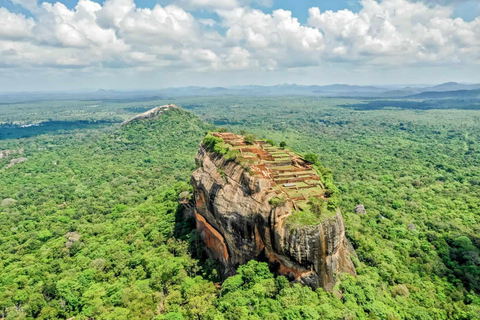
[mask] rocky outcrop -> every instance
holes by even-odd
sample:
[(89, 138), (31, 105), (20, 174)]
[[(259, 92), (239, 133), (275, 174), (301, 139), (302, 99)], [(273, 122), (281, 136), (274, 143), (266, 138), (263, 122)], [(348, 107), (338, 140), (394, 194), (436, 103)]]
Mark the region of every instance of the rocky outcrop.
[(20, 158), (11, 159), (9, 163), (2, 168), (5, 169), (6, 169), (11, 167), (17, 164), (19, 164), (28, 160), (28, 159), (24, 157), (20, 157)]
[(9, 198), (5, 198), (7, 199), (3, 199), (0, 203), (0, 206), (5, 208), (14, 206), (15, 205), (17, 201), (15, 199)]
[(68, 248), (70, 248), (73, 244), (74, 243), (80, 240), (81, 236), (81, 235), (76, 232), (68, 232), (65, 236), (68, 240), (65, 245)]
[(171, 104), (167, 104), (169, 105), (165, 105), (157, 107), (156, 107), (148, 111), (141, 114), (135, 116), (130, 119), (123, 122), (121, 126), (124, 126), (134, 121), (139, 120), (153, 118), (160, 115), (165, 111), (171, 108), (178, 109), (178, 106)]
[(0, 159), (8, 157), (14, 154), (23, 154), (24, 149), (20, 149), (18, 150), (0, 150)]
[[(262, 160), (248, 168), (236, 161), (227, 160), (225, 156), (211, 151), (206, 145), (201, 145), (196, 157), (197, 169), (193, 174), (191, 180), (194, 190), (196, 223), (211, 256), (221, 261), (224, 266), (224, 277), (233, 274), (237, 266), (253, 259), (268, 261), (274, 271), (289, 278), (315, 288), (321, 287), (327, 290), (333, 289), (336, 272), (347, 272), (355, 276), (355, 268), (349, 256), (354, 252), (345, 235), (344, 221), (339, 210), (332, 216), (319, 224), (295, 227), (286, 219), (294, 213), (296, 204), (292, 195), (280, 205), (272, 206), (269, 200), (278, 196), (282, 188), (270, 174), (272, 170), (268, 169)], [(268, 160), (268, 156), (261, 152), (256, 153)], [(296, 183), (284, 183), (289, 186)], [(295, 181), (300, 178), (296, 178), (289, 181)]]
[(360, 215), (366, 215), (367, 213), (365, 208), (364, 205), (360, 204), (356, 206), (355, 205), (354, 212)]
[[(0, 159), (6, 158), (10, 158), (15, 154), (19, 155), (23, 154), (24, 150), (23, 149), (20, 149), (16, 150), (0, 150)], [(10, 162), (4, 166), (3, 167), (2, 169), (6, 169), (11, 167), (17, 164), (27, 161), (27, 157), (17, 157), (19, 158), (10, 159)]]

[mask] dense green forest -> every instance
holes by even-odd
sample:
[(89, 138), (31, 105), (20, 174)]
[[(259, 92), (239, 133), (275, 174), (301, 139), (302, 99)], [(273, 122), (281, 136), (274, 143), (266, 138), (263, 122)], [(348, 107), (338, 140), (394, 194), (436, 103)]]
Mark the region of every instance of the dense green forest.
[[(249, 97), (189, 97), (171, 101), (189, 110), (170, 110), (157, 119), (134, 122), (123, 127), (115, 123), (167, 101), (83, 104), (79, 101), (20, 105), (21, 112), (11, 106), (1, 106), (3, 127), (38, 121), (66, 121), (64, 127), (49, 131), (18, 132), (14, 138), (0, 140), (0, 150), (15, 150), (28, 160), (6, 168), (13, 155), (0, 160), (0, 233), (0, 317), (7, 319), (87, 319), (476, 319), (480, 319), (480, 112), (475, 110), (398, 108), (394, 109), (357, 110), (357, 100), (308, 97), (257, 98)], [(271, 274), (266, 264), (253, 261), (239, 268), (236, 275), (219, 285), (215, 263), (202, 256), (200, 242), (190, 222), (181, 220), (178, 194), (189, 189), (188, 180), (195, 165), (193, 159), (198, 145), (206, 131), (219, 125), (236, 132), (245, 130), (258, 136), (284, 142), (299, 152), (318, 154), (322, 164), (332, 169), (349, 238), (357, 252), (357, 278), (341, 274), (334, 292), (315, 291)], [(67, 123), (77, 121), (112, 121), (90, 126), (72, 126)], [(365, 205), (368, 214), (360, 215), (352, 210), (359, 204)]]

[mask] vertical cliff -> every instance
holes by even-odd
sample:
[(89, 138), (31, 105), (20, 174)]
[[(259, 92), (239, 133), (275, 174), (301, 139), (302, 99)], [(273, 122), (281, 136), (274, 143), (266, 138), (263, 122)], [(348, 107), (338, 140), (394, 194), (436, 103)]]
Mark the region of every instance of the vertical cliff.
[[(236, 267), (252, 259), (268, 261), (275, 271), (297, 281), (315, 288), (322, 287), (330, 291), (335, 283), (335, 274), (339, 272), (347, 272), (355, 276), (355, 269), (350, 259), (353, 249), (346, 238), (343, 218), (339, 210), (335, 208), (327, 209), (325, 205), (329, 200), (325, 193), (325, 189), (319, 176), (313, 167), (293, 152), (274, 147), (263, 141), (249, 141), (248, 145), (243, 137), (229, 133), (214, 133), (201, 144), (196, 157), (197, 169), (193, 174), (191, 180), (195, 195), (197, 228), (201, 233), (211, 256), (221, 261), (225, 268), (225, 276), (233, 274)], [(318, 207), (315, 213), (310, 212), (316, 202)]]

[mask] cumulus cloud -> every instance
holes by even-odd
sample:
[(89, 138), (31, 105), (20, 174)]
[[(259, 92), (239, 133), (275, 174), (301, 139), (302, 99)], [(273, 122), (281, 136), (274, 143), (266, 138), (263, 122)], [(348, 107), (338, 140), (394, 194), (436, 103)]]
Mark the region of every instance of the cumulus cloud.
[(32, 8), (33, 19), (0, 7), (0, 53), (1, 67), (92, 68), (107, 70), (111, 68), (137, 68), (141, 70), (156, 70), (221, 71), (254, 69), (273, 70), (320, 65), (337, 61), (346, 61), (360, 65), (371, 64), (380, 65), (428, 63), (478, 63), (480, 56), (480, 18), (470, 22), (452, 18), (452, 8), (404, 0), (362, 0), (362, 10), (356, 13), (346, 10), (321, 12), (319, 8), (310, 8), (308, 24), (301, 24), (289, 11), (280, 9), (268, 13), (245, 6), (246, 1), (189, 0), (191, 5), (210, 6), (217, 16), (217, 21), (210, 19), (197, 19), (193, 13), (180, 6), (181, 2), (165, 6), (156, 5), (152, 8), (139, 8), (133, 0), (107, 0), (102, 4), (89, 0), (79, 0), (75, 8), (70, 9), (61, 3), (41, 3), (31, 0), (14, 0)]
[(286, 66), (293, 66), (296, 64), (301, 64), (306, 65), (318, 63), (324, 48), (323, 36), (317, 29), (310, 27), (302, 26), (295, 17), (293, 18), (290, 11), (281, 10), (276, 10), (271, 14), (266, 14), (262, 11), (249, 8), (237, 8), (233, 10), (219, 10), (218, 13), (222, 20), (222, 24), (226, 29), (226, 37), (225, 41), (226, 45), (242, 47), (252, 52), (252, 57), (256, 59), (263, 65), (269, 65), (275, 68), (279, 64)]
[[(1, 42), (0, 54), (5, 55), (4, 64), (48, 66), (71, 67), (98, 65), (108, 67), (120, 67), (141, 66), (147, 64), (162, 67), (175, 64), (187, 64), (196, 57), (193, 53), (202, 44), (208, 45), (208, 39), (214, 39), (216, 35), (209, 35), (203, 32), (201, 25), (191, 14), (176, 6), (156, 6), (152, 9), (137, 8), (133, 0), (107, 0), (103, 6), (90, 0), (80, 0), (74, 9), (69, 9), (61, 3), (41, 3), (35, 20), (10, 12), (4, 8), (0, 8), (0, 39), (10, 40)], [(192, 52), (192, 58), (182, 61), (185, 52)], [(200, 61), (209, 62), (199, 56)]]
[(322, 12), (317, 8), (310, 8), (308, 23), (312, 26), (318, 28), (325, 36), (325, 41), (327, 50), (326, 55), (331, 59), (339, 59), (352, 61), (359, 60), (370, 61), (376, 63), (392, 63), (405, 64), (423, 62), (458, 62), (466, 59), (472, 61), (477, 60), (480, 52), (480, 18), (470, 23), (458, 18), (453, 20), (451, 8), (440, 6), (431, 7), (419, 2), (412, 2), (405, 0), (386, 0), (379, 2), (372, 0), (363, 0), (361, 12), (355, 13), (348, 10)]
[(6, 9), (0, 7), (0, 38), (9, 39), (20, 39), (30, 37), (32, 36), (32, 30), (35, 25), (33, 19), (29, 18), (27, 19), (24, 15), (12, 13)]

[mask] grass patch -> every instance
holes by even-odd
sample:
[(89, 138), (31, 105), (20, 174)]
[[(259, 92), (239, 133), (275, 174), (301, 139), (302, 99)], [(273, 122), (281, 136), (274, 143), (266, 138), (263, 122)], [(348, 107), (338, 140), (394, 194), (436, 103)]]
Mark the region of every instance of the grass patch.
[(285, 224), (293, 228), (293, 229), (308, 225), (317, 225), (326, 221), (336, 216), (336, 209), (329, 209), (327, 203), (322, 199), (310, 198), (309, 202), (299, 202), (298, 206), (300, 210), (294, 210), (290, 216), (285, 220)]

